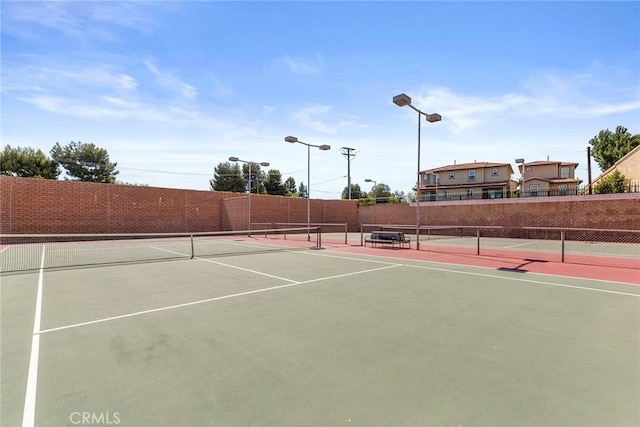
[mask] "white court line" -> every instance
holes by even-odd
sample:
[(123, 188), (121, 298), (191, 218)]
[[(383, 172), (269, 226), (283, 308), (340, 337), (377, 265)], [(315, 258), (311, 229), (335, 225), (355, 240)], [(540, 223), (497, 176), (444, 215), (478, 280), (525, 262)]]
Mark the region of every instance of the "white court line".
[[(429, 270), (442, 271), (449, 273), (465, 274), (471, 276), (487, 277), (491, 278), (512, 280), (517, 282), (536, 283), (552, 286), (580, 289), (613, 294), (626, 295), (640, 297), (640, 294), (634, 294), (626, 292), (609, 291), (605, 289), (592, 288), (587, 286), (565, 285), (561, 283), (546, 282), (538, 280), (528, 279), (524, 279), (517, 277), (494, 275), (496, 274), (477, 273), (470, 271), (455, 270), (447, 268), (423, 266), (424, 265), (403, 264), (399, 264), (404, 267), (421, 268)], [(349, 256), (331, 255), (319, 253), (308, 253), (308, 255), (315, 256), (320, 256), (350, 260), (370, 262), (391, 263), (383, 261), (375, 261), (359, 258)], [(634, 283), (616, 282), (598, 279), (586, 279), (582, 277), (565, 276), (569, 279), (573, 279), (588, 280), (594, 282), (611, 283), (628, 286), (638, 286)], [(451, 264), (419, 260), (411, 260), (416, 262), (449, 265), (453, 265), (458, 266), (458, 264)], [(464, 267), (484, 269), (495, 270), (493, 267), (473, 266), (459, 266)], [(530, 273), (542, 276), (548, 276), (557, 277), (553, 275), (542, 273)], [(368, 256), (384, 258), (383, 256), (377, 255), (368, 255)], [(305, 252), (299, 252), (304, 254)]]
[[(616, 281), (593, 278), (589, 278), (574, 276), (557, 275), (546, 273), (532, 272), (528, 274), (532, 274), (538, 276), (559, 277), (576, 280), (587, 280), (591, 282), (598, 282), (610, 284), (615, 284), (638, 287), (638, 284), (634, 283)], [(409, 259), (409, 261), (426, 264), (434, 264), (460, 267), (495, 271), (496, 267), (490, 267), (475, 265), (469, 265), (450, 263), (438, 261), (432, 261), (416, 259)], [(329, 255), (315, 252), (311, 253), (303, 252), (298, 253), (314, 256), (324, 256), (328, 257), (341, 258), (349, 260), (369, 261), (361, 258), (357, 258), (335, 255)], [(469, 272), (465, 272), (458, 270), (441, 269), (441, 271), (453, 272), (453, 273), (476, 274)], [(368, 254), (363, 256), (376, 258), (389, 259), (389, 257), (381, 255), (374, 255)], [(408, 264), (402, 264), (403, 266), (414, 267), (421, 267)], [(383, 261), (370, 261), (371, 262), (379, 262), (384, 263)], [(514, 280), (524, 280), (515, 278)]]
[(46, 246), (43, 245), (40, 269), (39, 273), (34, 322), (30, 360), (28, 374), (23, 415), (22, 427), (30, 427), (35, 425), (35, 411), (37, 384), (39, 353), (39, 345), (40, 335), (42, 300), (43, 276), (44, 272), (45, 250)]
[[(277, 279), (294, 283), (299, 283), (294, 280), (257, 271), (224, 263), (219, 262), (208, 259), (196, 257), (194, 259), (219, 265), (255, 274)], [(179, 255), (190, 256), (190, 255), (177, 252), (162, 248), (152, 246), (152, 248), (163, 251)]]
[(201, 258), (196, 257), (197, 260), (214, 264), (231, 268), (264, 276), (294, 283), (298, 283), (297, 281), (261, 272), (254, 270), (228, 264), (215, 261), (209, 259)]
[(528, 245), (534, 244), (538, 244), (539, 242), (537, 241), (533, 241), (535, 242), (529, 242), (512, 245), (507, 246), (503, 246), (503, 248), (511, 248)]
[(37, 333), (41, 334), (63, 330), (100, 323), (158, 312), (171, 310), (211, 302), (234, 298), (296, 286), (350, 276), (368, 273), (402, 266), (400, 264), (396, 264), (382, 267), (337, 275), (313, 279), (276, 286), (249, 291), (217, 297), (180, 304), (141, 311), (101, 319), (42, 330)]
[(479, 273), (459, 271), (452, 270), (441, 268), (423, 266), (407, 265), (402, 265), (406, 267), (425, 269), (438, 271), (451, 272), (460, 274), (491, 278), (531, 283), (541, 284), (558, 287), (562, 287), (606, 293), (630, 296), (640, 298), (640, 294), (636, 294), (623, 292), (613, 291), (595, 288), (547, 282), (529, 279), (523, 279), (515, 277), (495, 275)]

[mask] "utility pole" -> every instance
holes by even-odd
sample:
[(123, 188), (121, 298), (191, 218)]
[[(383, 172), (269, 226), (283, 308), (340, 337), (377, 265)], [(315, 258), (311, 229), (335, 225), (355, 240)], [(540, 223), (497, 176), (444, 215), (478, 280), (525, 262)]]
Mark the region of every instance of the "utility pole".
[(591, 154), (590, 147), (587, 147), (587, 155), (588, 175), (588, 194), (591, 195), (592, 193), (592, 185), (591, 166)]
[(351, 151), (355, 151), (355, 149), (354, 148), (342, 147), (341, 149), (341, 153), (347, 158), (348, 164), (348, 176), (347, 174), (348, 182), (348, 186), (347, 184), (348, 192), (348, 198), (350, 201), (351, 197), (351, 182), (350, 167), (350, 163), (351, 159), (355, 157), (356, 153)]

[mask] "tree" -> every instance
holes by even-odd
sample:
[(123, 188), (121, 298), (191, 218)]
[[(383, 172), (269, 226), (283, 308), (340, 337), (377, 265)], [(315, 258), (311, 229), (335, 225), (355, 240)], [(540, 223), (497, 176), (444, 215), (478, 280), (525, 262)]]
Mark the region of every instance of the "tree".
[(417, 201), (417, 184), (414, 184), (410, 192), (409, 192), (407, 196), (407, 200), (412, 203)]
[(290, 177), (284, 182), (285, 194), (289, 196), (297, 195), (297, 190), (295, 181), (293, 177)]
[(398, 191), (397, 189), (394, 193), (395, 203), (403, 203), (407, 201), (407, 197), (403, 191)]
[(370, 195), (370, 197), (374, 197), (377, 203), (384, 203), (391, 202), (390, 198), (392, 195), (390, 188), (387, 184), (381, 183), (374, 186)]
[[(359, 199), (363, 197), (363, 193), (359, 184), (351, 184), (351, 199)], [(345, 186), (345, 187), (342, 192), (341, 197), (343, 199), (348, 199), (349, 196), (348, 191), (349, 186)]]
[(79, 141), (77, 142), (72, 141), (68, 144), (62, 147), (57, 141), (50, 153), (53, 159), (62, 166), (73, 180), (88, 182), (115, 183), (117, 174), (120, 172), (115, 169), (118, 163), (111, 163), (107, 151), (91, 143), (86, 144)]
[(210, 180), (210, 190), (217, 191), (244, 192), (246, 190), (243, 176), (239, 166), (237, 163), (232, 164), (228, 162), (221, 162), (214, 169), (214, 178)]
[(149, 186), (151, 185), (147, 184), (131, 183), (117, 180), (116, 183), (118, 185), (130, 186), (143, 187), (151, 187)]
[(598, 132), (600, 133), (588, 142), (593, 146), (592, 155), (602, 171), (606, 170), (612, 166), (621, 158), (637, 146), (640, 145), (640, 134), (632, 135), (624, 126), (617, 126), (614, 134), (609, 129)]
[(282, 176), (279, 170), (272, 169), (268, 171), (266, 180), (264, 184), (265, 185), (266, 193), (272, 195), (285, 195), (285, 187), (282, 181)]
[(308, 192), (307, 188), (302, 181), (298, 189), (298, 191), (299, 197), (303, 198), (307, 198), (308, 196)]
[(54, 160), (47, 158), (44, 152), (29, 147), (25, 148), (17, 147), (13, 149), (10, 145), (6, 145), (0, 155), (0, 174), (21, 177), (29, 177), (49, 179), (57, 179), (60, 173), (59, 167)]
[[(244, 180), (245, 180), (245, 186), (246, 188), (250, 183), (251, 187), (248, 191), (255, 194), (265, 194), (266, 191), (264, 183), (266, 179), (265, 173), (261, 171), (260, 164), (251, 162), (249, 163), (244, 163), (242, 167)], [(251, 177), (249, 177), (249, 172), (251, 172)]]
[(594, 193), (597, 194), (626, 193), (629, 184), (629, 180), (618, 170), (614, 170), (612, 173), (600, 180), (594, 189)]

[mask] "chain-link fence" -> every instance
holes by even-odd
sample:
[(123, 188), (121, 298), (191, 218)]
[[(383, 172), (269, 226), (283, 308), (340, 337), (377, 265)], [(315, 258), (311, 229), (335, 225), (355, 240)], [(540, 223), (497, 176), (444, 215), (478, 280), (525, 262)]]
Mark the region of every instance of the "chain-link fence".
[[(640, 269), (640, 230), (626, 230), (570, 228), (470, 226), (421, 226), (419, 232), (420, 250), (457, 254), (464, 254), (515, 258), (542, 262), (546, 261)], [(361, 242), (372, 230), (395, 230), (402, 231), (408, 236), (416, 235), (416, 225), (361, 224)]]

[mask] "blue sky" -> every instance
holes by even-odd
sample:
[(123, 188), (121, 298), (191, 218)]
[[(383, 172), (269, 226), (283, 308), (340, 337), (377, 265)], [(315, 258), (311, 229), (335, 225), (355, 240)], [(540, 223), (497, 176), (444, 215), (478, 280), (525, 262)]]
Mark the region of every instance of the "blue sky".
[[(347, 184), (347, 161), (339, 148), (355, 148), (356, 156), (351, 161), (351, 181), (370, 191), (368, 178), (408, 194), (415, 183), (417, 168), (417, 113), (392, 104), (392, 96), (405, 92), (422, 111), (442, 114), (442, 122), (422, 124), (421, 170), (474, 161), (506, 162), (516, 169), (515, 158), (579, 162), (577, 177), (587, 181), (587, 142), (601, 130), (623, 125), (635, 134), (640, 132), (640, 2), (610, 2), (268, 2), (124, 2), (2, 1), (2, 47), (2, 144), (50, 151), (56, 142), (82, 141), (103, 147), (118, 165), (120, 181), (163, 187), (208, 190), (214, 167), (232, 155), (248, 161), (268, 162), (284, 176), (307, 183), (307, 147), (283, 142), (288, 134), (315, 145), (330, 144), (332, 151), (311, 150), (311, 198), (338, 198)], [(592, 161), (594, 179), (600, 171)]]

